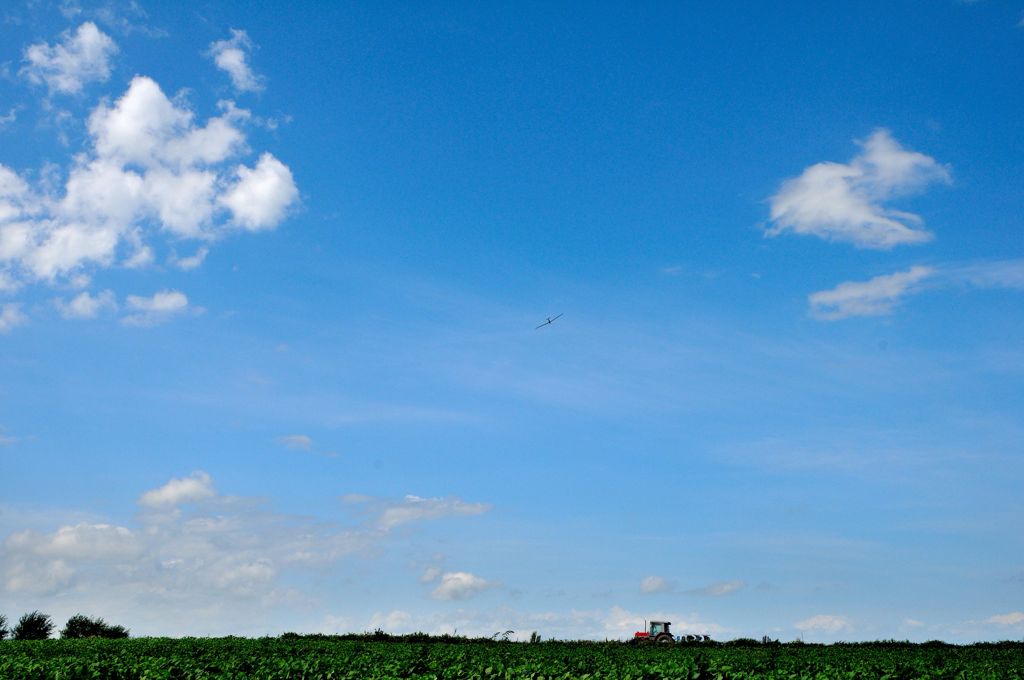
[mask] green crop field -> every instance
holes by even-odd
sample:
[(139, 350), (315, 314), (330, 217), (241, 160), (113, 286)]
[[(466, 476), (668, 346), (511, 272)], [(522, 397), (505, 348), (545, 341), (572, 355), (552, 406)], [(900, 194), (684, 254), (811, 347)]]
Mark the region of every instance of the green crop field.
[(1024, 678), (1024, 643), (1002, 643), (965, 646), (893, 643), (842, 644), (825, 646), (797, 644), (755, 644), (636, 646), (623, 643), (549, 642), (529, 643), (470, 641), (424, 642), (282, 637), (258, 639), (220, 638), (10, 641), (0, 642), (0, 677), (16, 679), (144, 679), (255, 678), (278, 679), (492, 678), (693, 679), (789, 678), (797, 679)]

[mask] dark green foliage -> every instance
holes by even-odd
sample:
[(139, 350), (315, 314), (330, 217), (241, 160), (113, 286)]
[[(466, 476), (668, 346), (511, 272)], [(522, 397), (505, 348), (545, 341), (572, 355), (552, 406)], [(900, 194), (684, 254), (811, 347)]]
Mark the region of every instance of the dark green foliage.
[(50, 617), (38, 611), (33, 611), (22, 616), (13, 630), (13, 638), (16, 640), (44, 640), (49, 638), (55, 627)]
[(105, 638), (123, 638), (128, 637), (128, 631), (124, 626), (108, 624), (101, 618), (92, 619), (82, 614), (76, 614), (69, 619), (60, 634), (61, 639), (77, 639), (94, 637)]
[(8, 634), (7, 624), (6, 617), (0, 613), (0, 641), (6, 638)]
[(373, 640), (373, 633), (360, 640), (344, 640), (328, 636), (265, 638), (177, 639), (141, 638), (122, 640), (88, 639), (5, 644), (0, 649), (0, 678), (77, 680), (81, 679), (140, 680), (228, 678), (388, 680), (392, 678), (415, 678), (421, 680), (485, 680), (514, 679), (665, 680), (683, 678), (690, 680), (791, 680), (863, 680), (883, 678), (890, 680), (969, 680), (1024, 679), (1024, 644), (1007, 642), (978, 645), (932, 647), (902, 643), (816, 645), (762, 644), (758, 640), (746, 645), (631, 645), (615, 642), (548, 642), (533, 644), (493, 641), (440, 642), (437, 638), (415, 643), (393, 639)]

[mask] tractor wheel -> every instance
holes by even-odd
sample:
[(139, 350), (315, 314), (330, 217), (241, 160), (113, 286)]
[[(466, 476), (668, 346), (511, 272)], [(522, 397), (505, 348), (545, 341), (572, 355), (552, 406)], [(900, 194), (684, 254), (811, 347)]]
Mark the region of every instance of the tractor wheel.
[(657, 637), (656, 642), (660, 644), (670, 644), (674, 643), (674, 638), (669, 634), (663, 633)]

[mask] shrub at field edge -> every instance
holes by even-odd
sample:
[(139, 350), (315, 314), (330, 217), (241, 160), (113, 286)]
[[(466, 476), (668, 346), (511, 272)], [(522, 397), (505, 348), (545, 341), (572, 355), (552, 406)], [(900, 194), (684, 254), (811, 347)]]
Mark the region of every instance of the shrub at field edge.
[(55, 626), (49, 616), (38, 611), (33, 612), (22, 615), (13, 631), (13, 638), (16, 640), (43, 640), (49, 638)]
[(81, 614), (76, 614), (70, 617), (60, 635), (61, 639), (102, 638), (127, 638), (130, 632), (123, 626), (108, 624), (100, 617), (93, 619)]

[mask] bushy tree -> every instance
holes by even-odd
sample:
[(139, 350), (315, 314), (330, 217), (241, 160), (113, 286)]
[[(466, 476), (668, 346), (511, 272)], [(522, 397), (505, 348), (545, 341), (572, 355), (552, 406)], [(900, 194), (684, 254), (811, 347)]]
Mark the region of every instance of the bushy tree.
[(123, 638), (128, 637), (128, 631), (124, 626), (108, 624), (101, 618), (93, 619), (81, 614), (76, 614), (69, 619), (60, 634), (61, 638), (68, 639), (96, 637), (107, 638)]
[(38, 611), (33, 612), (22, 615), (13, 631), (13, 638), (16, 640), (41, 640), (49, 638), (54, 628), (54, 625), (50, 617)]
[(6, 625), (7, 623), (5, 616), (0, 613), (0, 641), (6, 638), (9, 632)]

